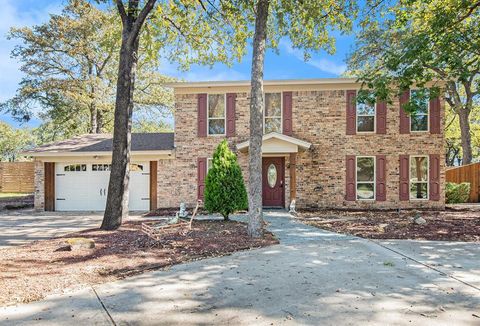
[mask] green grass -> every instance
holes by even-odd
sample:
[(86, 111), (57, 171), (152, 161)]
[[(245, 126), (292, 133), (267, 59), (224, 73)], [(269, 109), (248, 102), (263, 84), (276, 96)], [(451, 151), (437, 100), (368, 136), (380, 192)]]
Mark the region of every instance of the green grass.
[(386, 261), (382, 264), (385, 266), (389, 267), (393, 267), (396, 265), (392, 262), (390, 261)]
[(24, 197), (30, 195), (30, 193), (0, 193), (0, 198), (7, 198)]

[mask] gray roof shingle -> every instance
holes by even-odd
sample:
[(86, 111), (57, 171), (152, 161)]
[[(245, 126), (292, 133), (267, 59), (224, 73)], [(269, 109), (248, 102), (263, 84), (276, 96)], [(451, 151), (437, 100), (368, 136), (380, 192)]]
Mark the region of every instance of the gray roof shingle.
[[(27, 154), (47, 153), (84, 152), (112, 152), (112, 134), (86, 134), (69, 139), (43, 145), (24, 153)], [(149, 151), (170, 150), (174, 150), (174, 133), (132, 133), (132, 151)]]

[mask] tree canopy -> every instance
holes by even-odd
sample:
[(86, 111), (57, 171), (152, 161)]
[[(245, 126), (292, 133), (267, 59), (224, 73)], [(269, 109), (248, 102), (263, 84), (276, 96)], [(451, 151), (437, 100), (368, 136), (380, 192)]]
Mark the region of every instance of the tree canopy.
[[(42, 130), (58, 129), (53, 134), (63, 137), (69, 137), (76, 134), (108, 132), (112, 132), (115, 86), (118, 67), (118, 50), (120, 45), (121, 27), (119, 19), (112, 10), (102, 10), (84, 0), (70, 0), (60, 15), (52, 15), (47, 23), (32, 27), (12, 28), (9, 37), (21, 40), (21, 44), (15, 47), (11, 55), (22, 63), (21, 70), (25, 75), (15, 96), (0, 106), (2, 110), (10, 113), (20, 121), (28, 121), (35, 113), (43, 122)], [(141, 117), (145, 111), (154, 110), (164, 116), (173, 109), (173, 93), (164, 87), (164, 83), (173, 79), (158, 73), (159, 62), (146, 53), (151, 49), (141, 48), (139, 53), (138, 86), (135, 95), (135, 109)]]
[(0, 121), (0, 161), (14, 161), (18, 159), (18, 154), (22, 151), (28, 149), (33, 146), (35, 142), (34, 137), (30, 131), (26, 129), (16, 129), (12, 128), (9, 124)]
[[(386, 1), (377, 7), (377, 16), (367, 19), (358, 35), (356, 47), (349, 59), (349, 67), (352, 74), (358, 77), (371, 92), (360, 92), (359, 100), (366, 101), (373, 97), (391, 101), (393, 97), (398, 96), (407, 89), (415, 87), (420, 89), (431, 88), (432, 92), (423, 92), (424, 96), (434, 97), (439, 95), (439, 91), (446, 91), (446, 100), (460, 119), (463, 153), (463, 163), (469, 163), (471, 159), (471, 134), (469, 122), (469, 115), (475, 102), (478, 102), (480, 91), (480, 40), (478, 36), (480, 32), (480, 1), (448, 0), (410, 0), (406, 1)], [(417, 109), (416, 103), (412, 101), (404, 106), (405, 111), (412, 112)]]

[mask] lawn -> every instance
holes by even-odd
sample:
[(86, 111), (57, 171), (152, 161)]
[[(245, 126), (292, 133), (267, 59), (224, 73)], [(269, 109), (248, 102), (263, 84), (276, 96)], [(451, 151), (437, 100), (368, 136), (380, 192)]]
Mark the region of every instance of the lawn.
[[(461, 241), (480, 242), (480, 211), (470, 210), (429, 210), (419, 211), (415, 210), (393, 211), (346, 211), (334, 210), (300, 211), (297, 217), (304, 222), (316, 227), (336, 232), (372, 239), (407, 239), (453, 241)], [(425, 224), (420, 225), (413, 222), (416, 217), (421, 217), (426, 220)]]
[[(0, 249), (0, 306), (10, 305), (38, 300), (49, 294), (58, 293), (68, 289), (75, 289), (120, 279), (147, 271), (164, 268), (184, 262), (209, 257), (227, 255), (236, 251), (262, 247), (279, 243), (271, 233), (265, 233), (264, 238), (252, 239), (247, 235), (246, 224), (233, 221), (194, 221), (192, 230), (188, 231), (186, 227), (175, 227), (165, 231), (160, 242), (157, 243), (141, 232), (141, 221), (129, 221), (116, 231), (101, 231), (97, 229), (90, 229), (53, 239), (34, 242), (27, 245), (4, 249)], [(95, 241), (95, 248), (72, 251), (65, 251), (66, 239), (76, 237), (84, 237)]]
[(32, 194), (26, 193), (4, 193), (0, 192), (0, 199), (10, 198), (25, 197), (30, 195)]

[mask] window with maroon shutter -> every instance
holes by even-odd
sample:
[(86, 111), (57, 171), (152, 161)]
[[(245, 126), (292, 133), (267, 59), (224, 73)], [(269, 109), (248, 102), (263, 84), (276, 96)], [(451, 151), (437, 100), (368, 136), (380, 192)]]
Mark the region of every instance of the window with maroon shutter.
[(436, 201), (440, 200), (440, 155), (436, 154), (431, 154), (429, 157), (429, 200)]
[(386, 201), (386, 156), (384, 155), (377, 155), (376, 158), (376, 200), (379, 201)]
[(205, 199), (204, 198), (205, 180), (207, 172), (207, 158), (202, 157), (204, 158), (198, 158), (197, 161), (197, 198), (201, 200)]
[(283, 113), (282, 111), (283, 117), (283, 134), (291, 136), (292, 134), (292, 92), (283, 92)]
[(264, 134), (268, 134), (272, 132), (281, 133), (283, 132), (282, 119), (283, 121), (282, 106), (282, 95), (281, 91), (276, 93), (265, 93), (264, 96), (265, 101), (264, 120)]
[(347, 90), (346, 93), (346, 134), (349, 135), (355, 135), (356, 133), (356, 102), (355, 104), (356, 91), (354, 90)]
[(206, 137), (207, 135), (207, 94), (198, 94), (198, 101), (197, 110), (198, 114), (197, 123), (198, 137)]
[(409, 198), (412, 200), (428, 200), (429, 196), (428, 194), (429, 188), (429, 160), (428, 156), (422, 155), (413, 155), (408, 159), (410, 160), (409, 177), (409, 192), (410, 190)]
[(226, 134), (227, 137), (234, 137), (235, 135), (235, 113), (236, 97), (236, 93), (227, 93), (227, 110), (226, 114), (227, 118)]
[(399, 112), (400, 117), (399, 118), (399, 130), (400, 134), (409, 134), (410, 132), (410, 119), (409, 115), (405, 111), (403, 107), (405, 104), (409, 102), (410, 96), (410, 90), (406, 90), (403, 94), (400, 95), (399, 101), (400, 105)]
[(399, 197), (400, 201), (405, 201), (409, 200), (409, 155), (400, 155), (399, 158)]
[(387, 122), (387, 106), (386, 102), (382, 101), (383, 102), (377, 102), (376, 107), (376, 133), (379, 134), (386, 134)]
[(356, 159), (356, 200), (375, 200), (375, 185), (376, 187), (375, 178), (375, 169), (376, 163), (375, 157), (371, 156), (357, 156)]
[(356, 160), (354, 155), (347, 155), (346, 158), (346, 189), (345, 200), (350, 201), (355, 201), (356, 197), (356, 190), (355, 192), (356, 184)]
[(441, 98), (437, 97), (435, 98), (430, 100), (430, 133), (433, 134), (440, 134), (441, 130), (440, 125), (441, 120), (440, 113), (440, 99)]

